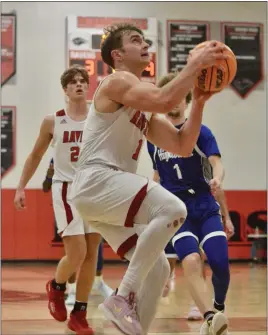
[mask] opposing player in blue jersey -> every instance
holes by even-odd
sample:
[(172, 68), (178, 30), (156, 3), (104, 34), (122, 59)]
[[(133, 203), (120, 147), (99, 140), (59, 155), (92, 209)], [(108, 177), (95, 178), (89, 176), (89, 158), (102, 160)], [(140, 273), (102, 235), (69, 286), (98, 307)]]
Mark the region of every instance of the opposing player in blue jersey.
[[(152, 159), (155, 172), (155, 179), (159, 176), (160, 184), (185, 202), (188, 214), (185, 222), (172, 239), (172, 245), (182, 264), (191, 295), (200, 310), (204, 315), (205, 321), (200, 330), (200, 334), (205, 335), (214, 334), (213, 329), (218, 327), (213, 323), (215, 310), (224, 311), (225, 301), (230, 279), (228, 256), (228, 244), (221, 217), (219, 203), (215, 200), (215, 196), (224, 204), (227, 235), (231, 236), (234, 232), (234, 228), (229, 218), (228, 211), (224, 199), (224, 194), (221, 188), (222, 181), (224, 177), (224, 170), (219, 149), (216, 140), (209, 128), (202, 125), (197, 143), (190, 157), (185, 158), (174, 155), (148, 143), (148, 150)], [(211, 300), (206, 292), (206, 285), (202, 275), (202, 263), (200, 255), (200, 247), (204, 250), (213, 273), (212, 280), (214, 291), (214, 311), (211, 305)], [(192, 96), (188, 95), (185, 100), (166, 116), (178, 129), (182, 127), (185, 121), (184, 113)], [(174, 78), (176, 74), (169, 74), (161, 79), (158, 86), (162, 87)], [(225, 335), (229, 333), (226, 328), (219, 331), (217, 335)]]

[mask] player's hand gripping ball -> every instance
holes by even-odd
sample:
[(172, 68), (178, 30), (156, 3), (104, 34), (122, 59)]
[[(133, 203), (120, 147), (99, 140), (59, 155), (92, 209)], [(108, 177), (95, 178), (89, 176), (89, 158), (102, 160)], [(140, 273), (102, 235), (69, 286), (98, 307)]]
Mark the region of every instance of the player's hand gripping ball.
[[(218, 45), (219, 44), (225, 47), (223, 53), (228, 55), (228, 59), (217, 60), (215, 65), (210, 67), (204, 68), (200, 71), (196, 80), (195, 85), (203, 91), (206, 92), (220, 92), (232, 82), (236, 74), (237, 70), (237, 63), (236, 58), (232, 50), (228, 46), (221, 42), (217, 41)], [(197, 45), (193, 50), (202, 48), (212, 41), (206, 41)]]

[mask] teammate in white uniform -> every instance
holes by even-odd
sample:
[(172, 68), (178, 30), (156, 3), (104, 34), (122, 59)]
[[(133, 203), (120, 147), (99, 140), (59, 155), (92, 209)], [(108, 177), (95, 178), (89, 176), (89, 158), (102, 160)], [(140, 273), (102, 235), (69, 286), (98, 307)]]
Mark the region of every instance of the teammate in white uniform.
[(100, 234), (91, 232), (90, 227), (81, 219), (77, 211), (68, 199), (77, 163), (81, 145), (85, 120), (88, 113), (88, 109), (86, 101), (89, 79), (87, 71), (83, 68), (75, 66), (65, 71), (61, 77), (61, 84), (69, 100), (67, 110), (60, 110), (56, 114), (46, 116), (41, 126), (39, 135), (32, 151), (26, 160), (14, 200), (17, 209), (25, 209), (25, 196), (24, 189), (36, 170), (51, 141), (54, 148), (54, 172), (52, 190), (54, 211), (58, 228), (58, 232), (62, 237), (66, 254), (58, 264), (54, 279), (49, 281), (46, 286), (49, 301), (48, 305), (51, 315), (58, 321), (64, 322), (67, 318), (67, 312), (64, 300), (64, 294), (66, 287), (66, 283), (72, 274), (80, 269), (77, 284), (76, 300), (68, 323), (68, 327), (79, 334), (90, 335), (94, 332), (89, 326), (86, 319), (86, 311), (88, 298), (94, 279), (96, 266), (98, 246), (100, 242)]
[(150, 61), (148, 46), (141, 30), (131, 25), (123, 24), (108, 28), (101, 49), (103, 60), (115, 69), (115, 73), (107, 77), (100, 85), (96, 92), (89, 112), (84, 131), (81, 152), (70, 198), (84, 220), (97, 230), (120, 256), (130, 260), (129, 266), (116, 294), (106, 299), (100, 307), (107, 318), (116, 324), (127, 335), (146, 335), (154, 317), (158, 302), (169, 274), (169, 265), (163, 251), (167, 243), (185, 220), (187, 213), (184, 203), (156, 183), (136, 174), (138, 157), (145, 136), (154, 144), (178, 155), (186, 156), (191, 154), (197, 140), (201, 125), (203, 106), (209, 95), (201, 93), (195, 95), (190, 116), (182, 128), (178, 130), (158, 113), (166, 113), (173, 109), (186, 95), (193, 86), (198, 73), (203, 67), (214, 65), (218, 59), (225, 59), (220, 46), (214, 41), (204, 48), (192, 52), (187, 65), (175, 79), (160, 89), (154, 85), (140, 81), (141, 74)]

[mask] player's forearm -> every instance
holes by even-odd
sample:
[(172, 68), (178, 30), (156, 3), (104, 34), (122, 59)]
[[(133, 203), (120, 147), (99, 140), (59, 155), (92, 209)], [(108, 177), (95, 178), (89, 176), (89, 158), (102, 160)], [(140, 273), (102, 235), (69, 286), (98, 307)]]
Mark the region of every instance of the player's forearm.
[(220, 160), (216, 161), (212, 167), (213, 169), (213, 178), (216, 178), (222, 183), (223, 180), (225, 175), (225, 171), (223, 166)]
[(29, 155), (24, 165), (23, 171), (18, 185), (17, 189), (23, 190), (26, 186), (30, 179), (31, 179), (40, 163), (42, 157), (37, 156)]
[(192, 104), (192, 107), (191, 111), (187, 120), (179, 131), (178, 133), (179, 139), (179, 146), (182, 153), (181, 155), (186, 157), (191, 155), (194, 148), (197, 142), (200, 132), (201, 127), (202, 119), (204, 104), (203, 102), (198, 102), (194, 100)]
[(159, 100), (164, 102), (163, 107), (164, 108), (162, 112), (167, 113), (179, 104), (186, 96), (193, 87), (198, 73), (199, 73), (200, 69), (199, 70), (200, 65), (196, 62), (185, 66), (183, 70), (171, 81), (160, 89), (160, 95)]
[(220, 205), (221, 214), (225, 219), (226, 220), (230, 219), (229, 212), (225, 196), (224, 190), (220, 189), (219, 189), (216, 195), (215, 194), (216, 199)]

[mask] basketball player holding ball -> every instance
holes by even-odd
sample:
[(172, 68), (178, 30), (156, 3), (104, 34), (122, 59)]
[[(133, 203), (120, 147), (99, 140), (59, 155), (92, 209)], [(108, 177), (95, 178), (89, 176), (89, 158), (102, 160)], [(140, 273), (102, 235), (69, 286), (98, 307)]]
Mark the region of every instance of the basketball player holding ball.
[[(175, 196), (156, 183), (136, 174), (139, 153), (145, 137), (154, 144), (178, 155), (187, 156), (191, 154), (198, 138), (202, 120), (203, 107), (210, 95), (197, 88), (189, 117), (182, 128), (178, 130), (159, 114), (166, 114), (182, 101), (193, 86), (198, 73), (205, 67), (213, 66), (219, 60), (227, 59), (223, 47), (212, 41), (202, 49), (193, 51), (187, 65), (175, 79), (161, 88), (141, 80), (141, 75), (151, 59), (148, 50), (149, 45), (145, 40), (143, 32), (135, 26), (128, 24), (117, 24), (106, 29), (101, 49), (102, 59), (116, 71), (104, 79), (96, 90), (84, 129), (82, 145), (77, 171), (72, 187), (72, 201), (83, 219), (102, 235), (117, 254), (129, 260), (129, 266), (116, 293), (105, 300), (100, 307), (106, 318), (114, 323), (126, 335), (146, 335), (155, 316), (157, 306), (170, 272), (169, 264), (163, 252), (166, 245), (185, 220), (187, 214), (185, 204)], [(226, 326), (226, 318), (221, 312), (212, 316), (217, 319), (220, 329)]]

